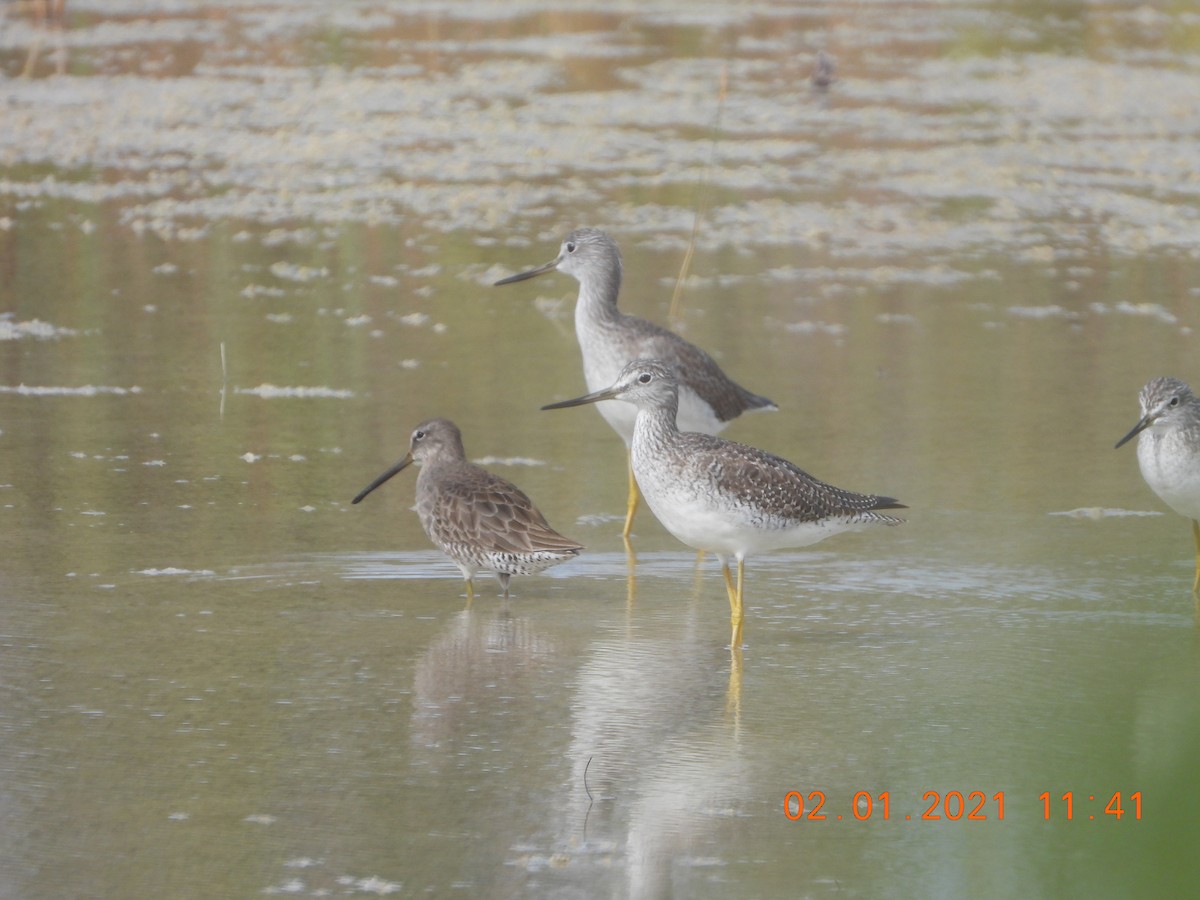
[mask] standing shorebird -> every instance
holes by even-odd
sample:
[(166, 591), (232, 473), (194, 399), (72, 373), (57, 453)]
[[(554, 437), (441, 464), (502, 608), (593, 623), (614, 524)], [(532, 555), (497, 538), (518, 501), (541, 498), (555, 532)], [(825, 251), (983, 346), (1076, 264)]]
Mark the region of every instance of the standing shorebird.
[(416, 508), (422, 526), (431, 541), (457, 565), (466, 581), (468, 598), (474, 597), (473, 577), (479, 570), (495, 572), (507, 597), (510, 576), (533, 574), (577, 556), (583, 547), (554, 531), (532, 501), (514, 484), (467, 461), (460, 430), (448, 419), (436, 418), (421, 423), (412, 433), (409, 450), (403, 459), (360, 492), (352, 501), (355, 505), (375, 489), (415, 461), (421, 466), (416, 485)]
[[(716, 553), (720, 559), (731, 608), (732, 648), (740, 649), (743, 629), (743, 581), (745, 556), (761, 551), (810, 545), (834, 534), (876, 525), (897, 525), (904, 521), (878, 511), (907, 508), (893, 498), (858, 494), (822, 483), (786, 460), (761, 450), (702, 433), (680, 431), (676, 419), (680, 392), (679, 381), (669, 365), (659, 360), (636, 360), (624, 368), (612, 386), (575, 399), (548, 405), (542, 409), (562, 408), (613, 399), (625, 400), (636, 408), (636, 422), (631, 448), (631, 462), (636, 479), (652, 511), (675, 537), (691, 547)], [(736, 585), (729, 568), (730, 556), (737, 561)]]
[(1139, 434), (1137, 455), (1141, 472), (1148, 485), (1172, 510), (1190, 519), (1196, 551), (1196, 573), (1192, 589), (1194, 594), (1200, 594), (1200, 401), (1186, 383), (1172, 377), (1157, 377), (1148, 382), (1141, 390), (1139, 400), (1142, 418), (1114, 447), (1118, 448)]
[[(684, 431), (714, 435), (745, 411), (778, 409), (771, 400), (748, 391), (730, 379), (707, 353), (667, 329), (617, 310), (617, 301), (623, 272), (620, 253), (613, 238), (596, 228), (581, 228), (569, 233), (562, 243), (558, 257), (543, 266), (499, 280), (495, 285), (505, 285), (557, 270), (573, 276), (580, 284), (575, 313), (575, 329), (582, 354), (585, 379), (589, 391), (597, 391), (612, 384), (627, 364), (641, 358), (658, 358), (673, 366), (679, 378), (678, 425)], [(623, 439), (628, 449), (632, 446), (636, 410), (626, 403), (602, 403), (596, 408)], [(639, 491), (630, 457), (628, 503), (623, 535), (628, 539), (639, 501)]]

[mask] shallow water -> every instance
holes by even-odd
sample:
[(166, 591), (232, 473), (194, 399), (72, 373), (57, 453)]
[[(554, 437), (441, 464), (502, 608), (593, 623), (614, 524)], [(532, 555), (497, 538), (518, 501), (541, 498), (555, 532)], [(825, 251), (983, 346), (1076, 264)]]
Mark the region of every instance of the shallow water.
[[(0, 694), (0, 897), (344, 895), (527, 896), (1171, 896), (1195, 885), (1199, 666), (1189, 530), (1141, 482), (1133, 448), (1111, 449), (1137, 418), (1136, 391), (1154, 374), (1197, 374), (1200, 16), (1183, 6), (956, 3), (575, 5), (493, 2), (410, 4), (71, 2), (62, 28), (9, 9), (0, 26)], [(564, 232), (581, 223), (610, 229), (625, 253), (624, 309), (664, 323), (689, 242), (695, 246), (673, 325), (781, 411), (736, 422), (725, 435), (775, 451), (839, 486), (894, 495), (910, 506), (907, 524), (748, 561), (745, 658), (731, 660), (722, 578), (642, 512), (630, 560), (619, 537), (626, 474), (621, 444), (592, 410), (536, 411), (584, 389), (571, 320), (575, 283), (560, 275), (493, 289), (496, 278), (551, 259)], [(353, 508), (349, 498), (403, 453), (410, 428), (432, 414), (458, 421), (472, 457), (519, 484), (588, 553), (497, 598), (492, 580), (467, 607), (457, 569), (429, 546), (413, 513), (410, 471)], [(819, 48), (836, 58), (836, 82), (823, 92), (809, 82)], [(793, 790), (809, 805), (795, 822), (784, 811)], [(1124, 815), (1103, 811), (1120, 791)]]

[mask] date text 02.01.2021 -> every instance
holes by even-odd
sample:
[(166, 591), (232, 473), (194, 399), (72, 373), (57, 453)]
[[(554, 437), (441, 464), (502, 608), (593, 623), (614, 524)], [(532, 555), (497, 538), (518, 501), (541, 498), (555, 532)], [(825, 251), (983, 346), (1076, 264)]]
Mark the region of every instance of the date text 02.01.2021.
[[(922, 794), (923, 810), (917, 818), (921, 820), (982, 821), (1004, 819), (1004, 792), (997, 792), (990, 797), (983, 791), (962, 792), (954, 790), (943, 793), (930, 790)], [(826, 809), (827, 798), (823, 791), (811, 791), (806, 795), (798, 790), (786, 792), (783, 805), (785, 817), (793, 821), (804, 819), (809, 821), (842, 820), (844, 816), (834, 808)], [(892, 816), (890, 791), (873, 794), (868, 791), (858, 791), (853, 796), (849, 812), (853, 820), (864, 821), (872, 819), (890, 820)], [(903, 818), (910, 821), (915, 816), (906, 813)]]
[[(785, 793), (783, 807), (785, 817), (792, 821), (841, 821), (845, 818), (860, 821), (901, 818), (899, 811), (893, 816), (892, 795), (887, 791), (879, 792), (859, 791), (854, 794), (846, 815), (837, 807), (836, 802), (828, 803), (824, 791), (804, 792), (793, 790)], [(1136, 821), (1142, 820), (1142, 791), (1082, 795), (1068, 791), (1057, 797), (1047, 791), (1038, 795), (1042, 808), (1042, 818), (1047, 821), (1097, 820), (1120, 821), (1124, 816)], [(989, 796), (983, 791), (962, 792), (955, 790), (944, 792), (929, 790), (922, 793), (920, 812), (904, 814), (902, 820), (937, 821), (1003, 821), (1005, 817), (1005, 794), (1002, 790)]]

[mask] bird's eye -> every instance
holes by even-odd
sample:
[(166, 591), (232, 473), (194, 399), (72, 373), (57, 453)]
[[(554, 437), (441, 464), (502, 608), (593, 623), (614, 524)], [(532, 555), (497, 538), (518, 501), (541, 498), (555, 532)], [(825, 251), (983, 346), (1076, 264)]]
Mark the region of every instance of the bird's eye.
[(1174, 407), (1178, 406), (1179, 402), (1179, 396), (1173, 396), (1170, 401), (1169, 404), (1170, 407)]
[(576, 243), (572, 241), (568, 241), (565, 246), (567, 253), (573, 253), (576, 251), (577, 247)]
[(638, 376), (638, 382), (643, 385), (648, 384), (652, 381), (653, 377), (650, 373), (644, 372)]
[(420, 441), (426, 437), (426, 433), (422, 430), (417, 430), (413, 436), (414, 441)]

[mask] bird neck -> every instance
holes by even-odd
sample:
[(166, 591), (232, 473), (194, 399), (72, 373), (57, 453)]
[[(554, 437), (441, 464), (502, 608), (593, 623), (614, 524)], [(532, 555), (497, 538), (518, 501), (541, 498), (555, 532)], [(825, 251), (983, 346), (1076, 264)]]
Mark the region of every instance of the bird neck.
[(618, 321), (621, 315), (618, 310), (617, 303), (621, 282), (621, 270), (618, 266), (599, 273), (592, 273), (580, 281), (580, 287), (576, 309), (576, 324), (596, 324), (605, 325)]
[(677, 424), (678, 396), (672, 395), (659, 404), (639, 408), (635, 424), (634, 442), (647, 446), (662, 447), (678, 439), (680, 432)]
[(468, 465), (465, 452), (460, 438), (436, 448), (436, 452), (430, 453), (420, 461), (420, 477), (430, 478), (440, 471)]

